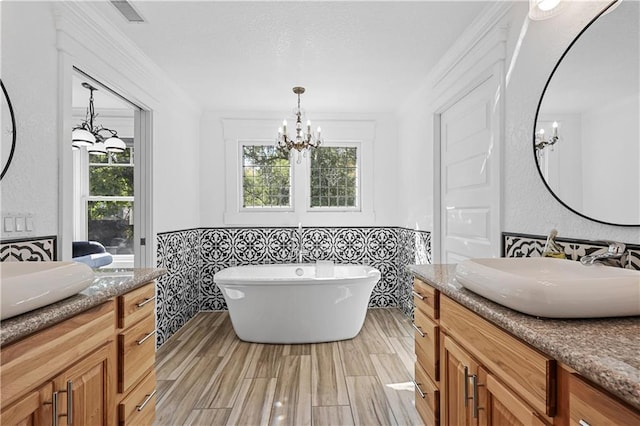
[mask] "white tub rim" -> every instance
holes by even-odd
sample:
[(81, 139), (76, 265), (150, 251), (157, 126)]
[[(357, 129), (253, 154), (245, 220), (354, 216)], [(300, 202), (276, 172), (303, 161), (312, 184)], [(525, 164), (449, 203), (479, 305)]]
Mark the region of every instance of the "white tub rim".
[(353, 269), (362, 267), (363, 275), (345, 276), (319, 277), (311, 276), (264, 276), (242, 275), (244, 276), (230, 275), (236, 271), (244, 269), (264, 269), (280, 267), (297, 268), (316, 268), (316, 263), (288, 263), (286, 264), (265, 264), (243, 265), (225, 268), (213, 275), (214, 284), (226, 286), (277, 285), (295, 285), (315, 283), (318, 284), (358, 284), (359, 280), (374, 278), (378, 281), (381, 277), (381, 272), (376, 268), (370, 265), (356, 264), (333, 264), (334, 267), (339, 268), (352, 267)]

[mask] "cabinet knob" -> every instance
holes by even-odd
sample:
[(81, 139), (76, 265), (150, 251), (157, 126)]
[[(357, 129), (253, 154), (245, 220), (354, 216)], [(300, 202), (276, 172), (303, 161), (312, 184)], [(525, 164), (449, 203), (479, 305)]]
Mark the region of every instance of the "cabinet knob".
[(590, 424), (586, 421), (582, 419), (580, 419), (578, 423), (581, 426), (590, 426)]
[(424, 300), (425, 299), (425, 295), (424, 297), (423, 295), (419, 293), (414, 290), (412, 290), (412, 292), (413, 296), (414, 296), (420, 299), (420, 300)]

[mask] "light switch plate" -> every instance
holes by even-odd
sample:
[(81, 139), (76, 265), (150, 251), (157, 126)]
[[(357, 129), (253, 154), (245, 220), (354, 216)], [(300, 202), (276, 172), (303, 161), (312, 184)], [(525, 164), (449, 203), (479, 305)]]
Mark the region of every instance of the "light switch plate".
[(15, 220), (14, 222), (14, 217), (10, 216), (7, 216), (3, 218), (3, 222), (4, 232), (13, 232), (14, 230)]
[(23, 216), (17, 216), (19, 217), (15, 217), (15, 228), (16, 232), (24, 232), (25, 230), (25, 217)]

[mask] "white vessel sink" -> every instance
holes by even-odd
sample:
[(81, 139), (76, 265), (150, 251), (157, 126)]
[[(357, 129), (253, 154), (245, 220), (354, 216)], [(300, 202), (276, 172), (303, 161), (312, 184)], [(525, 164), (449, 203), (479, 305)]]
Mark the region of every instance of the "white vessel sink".
[(535, 316), (554, 318), (587, 318), (633, 316), (640, 315), (640, 271), (599, 265), (585, 266), (575, 261), (550, 258), (488, 258), (465, 260), (456, 266), (456, 279), (463, 287), (497, 303), (518, 311)]
[(0, 319), (5, 319), (48, 305), (78, 293), (90, 286), (94, 279), (94, 271), (85, 264), (74, 262), (1, 262), (0, 267), (0, 275), (1, 279), (0, 288), (1, 298)]

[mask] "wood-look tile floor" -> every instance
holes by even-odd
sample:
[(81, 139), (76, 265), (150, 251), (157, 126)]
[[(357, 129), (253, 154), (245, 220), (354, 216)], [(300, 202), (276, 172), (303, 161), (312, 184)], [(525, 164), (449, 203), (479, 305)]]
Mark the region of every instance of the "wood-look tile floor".
[(413, 330), (409, 320), (397, 309), (370, 309), (360, 334), (354, 339), (328, 343), (296, 345), (276, 345), (247, 343), (237, 339), (227, 312), (200, 313), (158, 350), (156, 366), (158, 383), (156, 425), (326, 425), (331, 426), (354, 425), (422, 425), (414, 405), (413, 371), (415, 359)]

